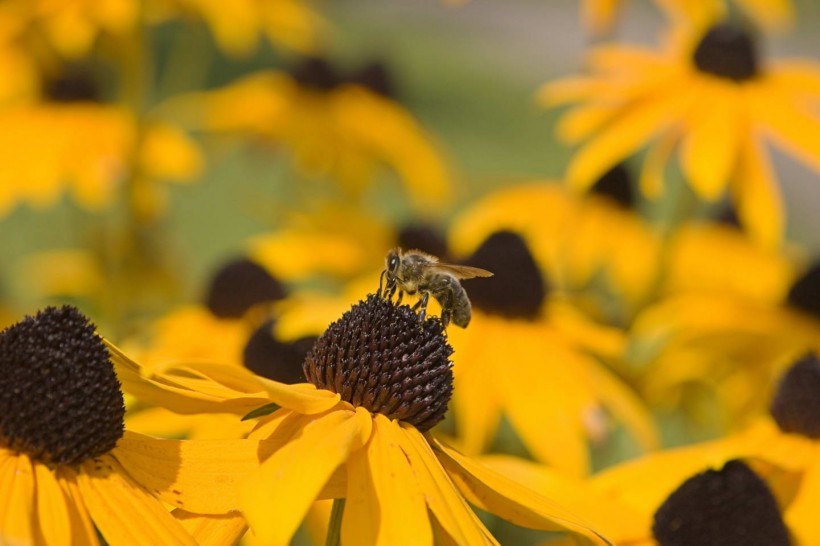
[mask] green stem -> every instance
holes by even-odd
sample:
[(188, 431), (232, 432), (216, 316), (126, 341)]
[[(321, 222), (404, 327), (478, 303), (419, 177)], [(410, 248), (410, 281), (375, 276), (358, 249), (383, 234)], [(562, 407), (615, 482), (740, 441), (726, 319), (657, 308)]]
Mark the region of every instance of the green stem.
[(345, 503), (345, 498), (340, 499), (334, 499), (331, 512), (326, 541), (326, 546), (340, 546), (341, 542), (341, 529), (342, 519)]

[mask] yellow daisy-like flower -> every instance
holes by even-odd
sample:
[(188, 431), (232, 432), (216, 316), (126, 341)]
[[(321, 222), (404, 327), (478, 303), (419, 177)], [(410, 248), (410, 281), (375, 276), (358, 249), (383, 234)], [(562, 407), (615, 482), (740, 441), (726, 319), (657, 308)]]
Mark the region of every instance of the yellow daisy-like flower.
[(450, 328), (448, 335), (458, 354), (455, 376), (454, 412), (457, 435), (467, 453), (481, 453), (494, 437), (502, 414), (507, 417), (513, 428), (534, 457), (576, 475), (583, 475), (590, 470), (589, 442), (603, 441), (608, 435), (612, 417), (623, 424), (643, 448), (650, 449), (657, 443), (651, 418), (636, 395), (601, 362), (603, 358), (615, 364), (624, 346), (624, 335), (616, 329), (593, 323), (575, 308), (550, 295), (542, 273), (523, 238), (516, 233), (502, 230), (491, 234), (463, 263), (492, 271), (494, 278), (466, 282), (465, 287), (474, 307), (474, 317), (467, 329)]
[[(495, 541), (467, 503), (530, 528), (571, 532), (582, 544), (608, 543), (561, 506), (503, 478), (424, 433), (444, 416), (452, 387), (451, 348), (447, 345), (440, 322), (431, 318), (422, 323), (408, 306), (401, 307), (371, 294), (328, 328), (306, 359), (305, 370), (311, 384), (287, 385), (257, 378), (255, 388), (236, 374), (227, 377), (214, 367), (195, 376), (184, 369), (134, 384), (147, 396), (162, 399), (179, 408), (238, 407), (252, 402), (260, 391), (267, 392), (268, 403), (252, 413), (263, 416), (250, 436), (272, 450), (257, 471), (250, 473), (239, 487), (238, 500), (255, 536), (267, 544), (288, 544), (314, 500), (321, 498), (346, 499), (334, 502), (336, 516), (329, 531), (339, 533), (343, 544), (433, 544), (434, 537), (452, 544), (491, 544)], [(184, 486), (179, 499), (205, 513), (214, 499), (186, 496)], [(166, 477), (146, 473), (143, 477), (156, 483), (148, 485), (169, 496)], [(120, 358), (119, 366), (133, 377), (136, 367)]]
[[(87, 319), (73, 307), (46, 309), (0, 332), (0, 482), (4, 496), (0, 504), (0, 541), (4, 544), (64, 544), (68, 540), (82, 544), (98, 545), (97, 529), (108, 544), (171, 544), (196, 546), (197, 542), (154, 496), (122, 466), (121, 460), (132, 449), (150, 449), (154, 439), (123, 431), (123, 396), (106, 348)], [(165, 463), (154, 460), (153, 469), (159, 468)], [(130, 439), (126, 446), (122, 442), (124, 433)]]
[(601, 46), (589, 56), (589, 74), (547, 84), (539, 94), (544, 105), (577, 104), (559, 121), (558, 136), (569, 143), (583, 143), (568, 167), (567, 176), (570, 186), (583, 190), (614, 165), (648, 145), (641, 178), (642, 191), (649, 196), (660, 195), (664, 182), (664, 170), (675, 150), (687, 181), (699, 198), (714, 202), (730, 191), (742, 223), (759, 242), (774, 246), (782, 240), (784, 220), (778, 185), (765, 144), (772, 143), (820, 171), (820, 146), (814, 136), (820, 129), (816, 108), (820, 100), (820, 66), (808, 60), (798, 60), (765, 66), (759, 61), (753, 37), (746, 31), (722, 23), (699, 34), (679, 33), (660, 51), (621, 45)]
[[(598, 492), (609, 496), (613, 501), (644, 514), (653, 514), (687, 477), (709, 468), (718, 468), (734, 459), (744, 459), (762, 477), (777, 499), (782, 511), (782, 516), (793, 538), (792, 544), (811, 546), (820, 540), (820, 527), (815, 516), (820, 496), (820, 413), (816, 393), (820, 385), (820, 361), (813, 353), (797, 361), (784, 376), (771, 405), (771, 419), (763, 419), (743, 432), (727, 438), (650, 455), (610, 469), (595, 477), (592, 484)], [(618, 532), (614, 531), (610, 535), (617, 541)], [(649, 525), (643, 527), (649, 537)]]
[[(693, 25), (698, 28), (704, 28), (726, 17), (729, 2), (725, 0), (655, 0), (655, 2), (671, 16), (677, 18), (682, 22)], [(735, 0), (735, 4), (751, 17), (757, 24), (767, 28), (780, 29), (790, 25), (794, 18), (794, 9), (790, 0)], [(586, 29), (594, 35), (601, 35), (611, 30), (622, 6), (622, 0), (581, 0), (581, 18)]]
[(310, 58), (292, 74), (270, 71), (252, 74), (220, 90), (186, 97), (174, 107), (189, 119), (192, 125), (208, 131), (242, 133), (264, 138), (287, 148), (292, 155), (297, 169), (307, 177), (332, 176), (350, 196), (359, 196), (373, 179), (378, 167), (386, 167), (398, 175), (416, 201), (428, 207), (440, 206), (450, 198), (450, 176), (444, 160), (429, 135), (401, 105), (380, 93), (387, 92), (384, 70), (377, 65), (349, 77), (338, 76), (325, 61)]

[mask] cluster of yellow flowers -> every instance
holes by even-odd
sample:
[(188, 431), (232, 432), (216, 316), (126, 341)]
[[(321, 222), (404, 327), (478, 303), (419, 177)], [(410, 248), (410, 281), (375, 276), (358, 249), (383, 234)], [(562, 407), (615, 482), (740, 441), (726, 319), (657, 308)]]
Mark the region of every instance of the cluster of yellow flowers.
[[(770, 61), (761, 51), (761, 35), (792, 30), (800, 8), (787, 0), (654, 0), (639, 9), (657, 10), (667, 26), (660, 48), (614, 42), (621, 5), (617, 0), (580, 0), (581, 32), (593, 41), (581, 72), (532, 90), (538, 105), (558, 111), (555, 140), (574, 148), (563, 177), (478, 182), (403, 102), (387, 62), (341, 64), (332, 7), (303, 0), (4, 0), (0, 16), (0, 223), (22, 242), (21, 252), (3, 249), (0, 292), (0, 545), (433, 545), (814, 546), (820, 540), (820, 261), (809, 247), (787, 237), (787, 216), (770, 146), (820, 172), (820, 64), (815, 60)], [(200, 284), (170, 236), (195, 215), (211, 228), (203, 246), (225, 239), (231, 259), (203, 250), (207, 281)], [(456, 18), (474, 5), (422, 7)], [(45, 249), (27, 248), (36, 231), (59, 242)], [(248, 216), (264, 217), (263, 225), (245, 231), (233, 224)], [(366, 11), (375, 4), (360, 0), (347, 9)]]

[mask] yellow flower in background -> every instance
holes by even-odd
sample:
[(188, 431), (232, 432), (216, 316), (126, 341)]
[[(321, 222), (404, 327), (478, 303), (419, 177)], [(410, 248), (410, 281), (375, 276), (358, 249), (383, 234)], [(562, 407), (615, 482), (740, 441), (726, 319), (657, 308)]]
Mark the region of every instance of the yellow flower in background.
[(456, 351), (454, 407), (456, 434), (460, 445), (468, 454), (481, 453), (495, 437), (502, 413), (534, 458), (547, 462), (578, 477), (590, 471), (589, 443), (605, 442), (616, 423), (621, 423), (643, 449), (653, 449), (657, 441), (651, 417), (635, 394), (603, 362), (616, 364), (625, 340), (621, 332), (613, 328), (595, 324), (571, 306), (551, 296), (541, 271), (523, 238), (514, 232), (502, 230), (492, 233), (463, 263), (492, 271), (495, 277), (465, 282), (465, 287), (474, 307), (473, 319), (467, 329), (449, 328), (448, 336)]
[[(665, 10), (667, 14), (678, 19), (682, 23), (693, 25), (697, 28), (705, 28), (726, 17), (729, 5), (734, 4), (761, 26), (773, 29), (782, 29), (792, 25), (794, 18), (794, 8), (790, 0), (735, 0), (731, 3), (727, 0), (655, 0), (656, 4)], [(581, 0), (581, 19), (586, 29), (594, 35), (601, 36), (612, 30), (621, 9), (625, 3), (621, 0)]]
[[(0, 506), (0, 542), (7, 544), (58, 544), (70, 539), (82, 544), (98, 544), (98, 531), (109, 545), (134, 543), (196, 545), (195, 539), (173, 518), (164, 505), (122, 466), (121, 458), (126, 457), (129, 449), (150, 449), (154, 439), (123, 431), (123, 396), (107, 350), (87, 318), (71, 307), (56, 308), (50, 307), (0, 332), (0, 480), (4, 496)], [(151, 471), (163, 467), (164, 461), (152, 461)], [(120, 443), (124, 434), (129, 435), (130, 443), (127, 447)]]
[(267, 71), (249, 75), (222, 89), (181, 98), (167, 105), (191, 126), (210, 132), (242, 134), (264, 139), (284, 148), (291, 154), (297, 170), (305, 177), (330, 177), (340, 184), (347, 196), (358, 198), (371, 184), (379, 169), (385, 167), (399, 177), (416, 203), (434, 208), (442, 206), (451, 197), (450, 177), (446, 163), (432, 138), (401, 104), (383, 95), (390, 89), (386, 74), (379, 64), (347, 77), (340, 76), (322, 59), (308, 59), (291, 75), (283, 72)]
[[(578, 196), (566, 191), (558, 181), (542, 181), (512, 185), (489, 194), (471, 205), (452, 226), (450, 239), (453, 255), (465, 256), (474, 251), (489, 234), (496, 231), (511, 230), (524, 236), (539, 265), (543, 267), (551, 288), (599, 316), (614, 316), (622, 321), (651, 296), (660, 264), (660, 239), (648, 224), (633, 209), (635, 204), (628, 173), (624, 166), (617, 166), (606, 173), (596, 182), (590, 195)], [(606, 294), (606, 299), (594, 296), (595, 288)], [(593, 286), (602, 282), (604, 287)]]
[(714, 202), (730, 192), (740, 220), (756, 240), (771, 246), (781, 242), (785, 223), (778, 183), (765, 145), (771, 143), (820, 171), (820, 148), (814, 136), (820, 129), (820, 120), (815, 109), (820, 99), (820, 65), (804, 59), (763, 65), (758, 58), (755, 41), (747, 31), (721, 23), (699, 34), (680, 32), (659, 52), (636, 46), (610, 45), (596, 48), (589, 57), (589, 74), (548, 83), (540, 92), (540, 100), (544, 105), (576, 104), (560, 121), (557, 130), (560, 139), (581, 146), (568, 166), (567, 177), (571, 188), (586, 189), (610, 168), (648, 145), (640, 185), (646, 196), (657, 197), (663, 192), (665, 169), (675, 151), (687, 182), (700, 198)]
[(193, 17), (200, 18), (208, 24), (220, 48), (232, 56), (248, 56), (256, 50), (262, 37), (274, 44), (305, 54), (316, 52), (321, 43), (321, 35), (327, 24), (311, 6), (312, 2), (300, 0), (239, 0), (231, 3), (231, 9), (226, 10), (224, 4), (210, 0), (146, 0), (147, 18), (154, 23), (178, 17), (184, 18)]
[[(252, 381), (225, 368), (190, 367), (151, 376), (138, 382), (138, 369), (121, 355), (115, 358), (126, 388), (136, 388), (143, 395), (185, 410), (229, 407), (236, 410), (257, 400), (256, 416), (263, 415), (251, 436), (272, 452), (257, 471), (249, 473), (239, 489), (242, 509), (255, 536), (266, 544), (287, 544), (315, 499), (335, 498), (336, 513), (343, 506), (343, 518), (332, 526), (345, 544), (432, 544), (434, 535), (458, 544), (493, 543), (492, 537), (467, 503), (521, 525), (544, 530), (569, 531), (586, 544), (609, 544), (559, 505), (499, 476), (424, 433), (444, 416), (452, 387), (451, 352), (438, 321), (430, 319), (420, 325), (418, 316), (406, 306), (401, 307), (372, 295), (355, 306), (328, 329), (306, 359), (305, 371), (312, 384), (287, 385), (257, 378)], [(176, 498), (202, 511), (212, 500), (184, 494)], [(149, 485), (168, 498), (171, 485), (159, 483), (164, 476), (143, 475), (139, 476), (158, 483)]]
[[(764, 410), (776, 379), (793, 359), (806, 351), (820, 348), (820, 325), (816, 313), (816, 273), (811, 269), (792, 284), (785, 302), (769, 299), (775, 292), (770, 289), (759, 298), (753, 299), (744, 282), (739, 283), (741, 290), (731, 290), (732, 283), (716, 283), (707, 289), (686, 291), (660, 300), (639, 313), (631, 329), (627, 358), (641, 377), (641, 390), (649, 405), (669, 411), (683, 409), (701, 430), (708, 429), (713, 433), (741, 427)], [(776, 278), (777, 293), (782, 293), (781, 280)], [(731, 264), (731, 254), (723, 257), (724, 265)], [(725, 281), (730, 278), (720, 274), (717, 279)], [(765, 278), (761, 269), (761, 283)]]
[[(762, 478), (776, 498), (785, 523), (794, 539), (791, 544), (808, 546), (816, 543), (820, 537), (820, 527), (815, 516), (817, 504), (820, 500), (820, 443), (820, 415), (816, 394), (820, 381), (820, 362), (815, 354), (810, 354), (794, 363), (782, 379), (771, 404), (771, 418), (762, 419), (742, 432), (720, 440), (659, 452), (606, 470), (593, 479), (592, 485), (600, 493), (607, 495), (614, 501), (646, 514), (653, 514), (687, 477), (707, 469), (738, 464), (726, 462), (741, 458)], [(719, 528), (726, 532), (740, 527), (725, 521)], [(748, 514), (766, 515), (755, 511), (753, 503), (745, 510)], [(769, 536), (762, 544), (789, 544), (773, 541)], [(759, 532), (748, 535), (767, 537)], [(701, 501), (708, 507), (709, 498)], [(613, 539), (617, 542), (617, 533), (612, 533)]]

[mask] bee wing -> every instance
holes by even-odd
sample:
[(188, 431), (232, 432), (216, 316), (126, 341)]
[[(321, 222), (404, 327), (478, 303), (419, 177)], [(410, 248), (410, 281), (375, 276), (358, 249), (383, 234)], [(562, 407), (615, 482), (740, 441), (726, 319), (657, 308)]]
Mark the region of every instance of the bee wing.
[(450, 274), (459, 279), (469, 279), (479, 277), (490, 277), (494, 275), (492, 272), (479, 268), (470, 266), (451, 264), (435, 263), (430, 265), (436, 270)]

